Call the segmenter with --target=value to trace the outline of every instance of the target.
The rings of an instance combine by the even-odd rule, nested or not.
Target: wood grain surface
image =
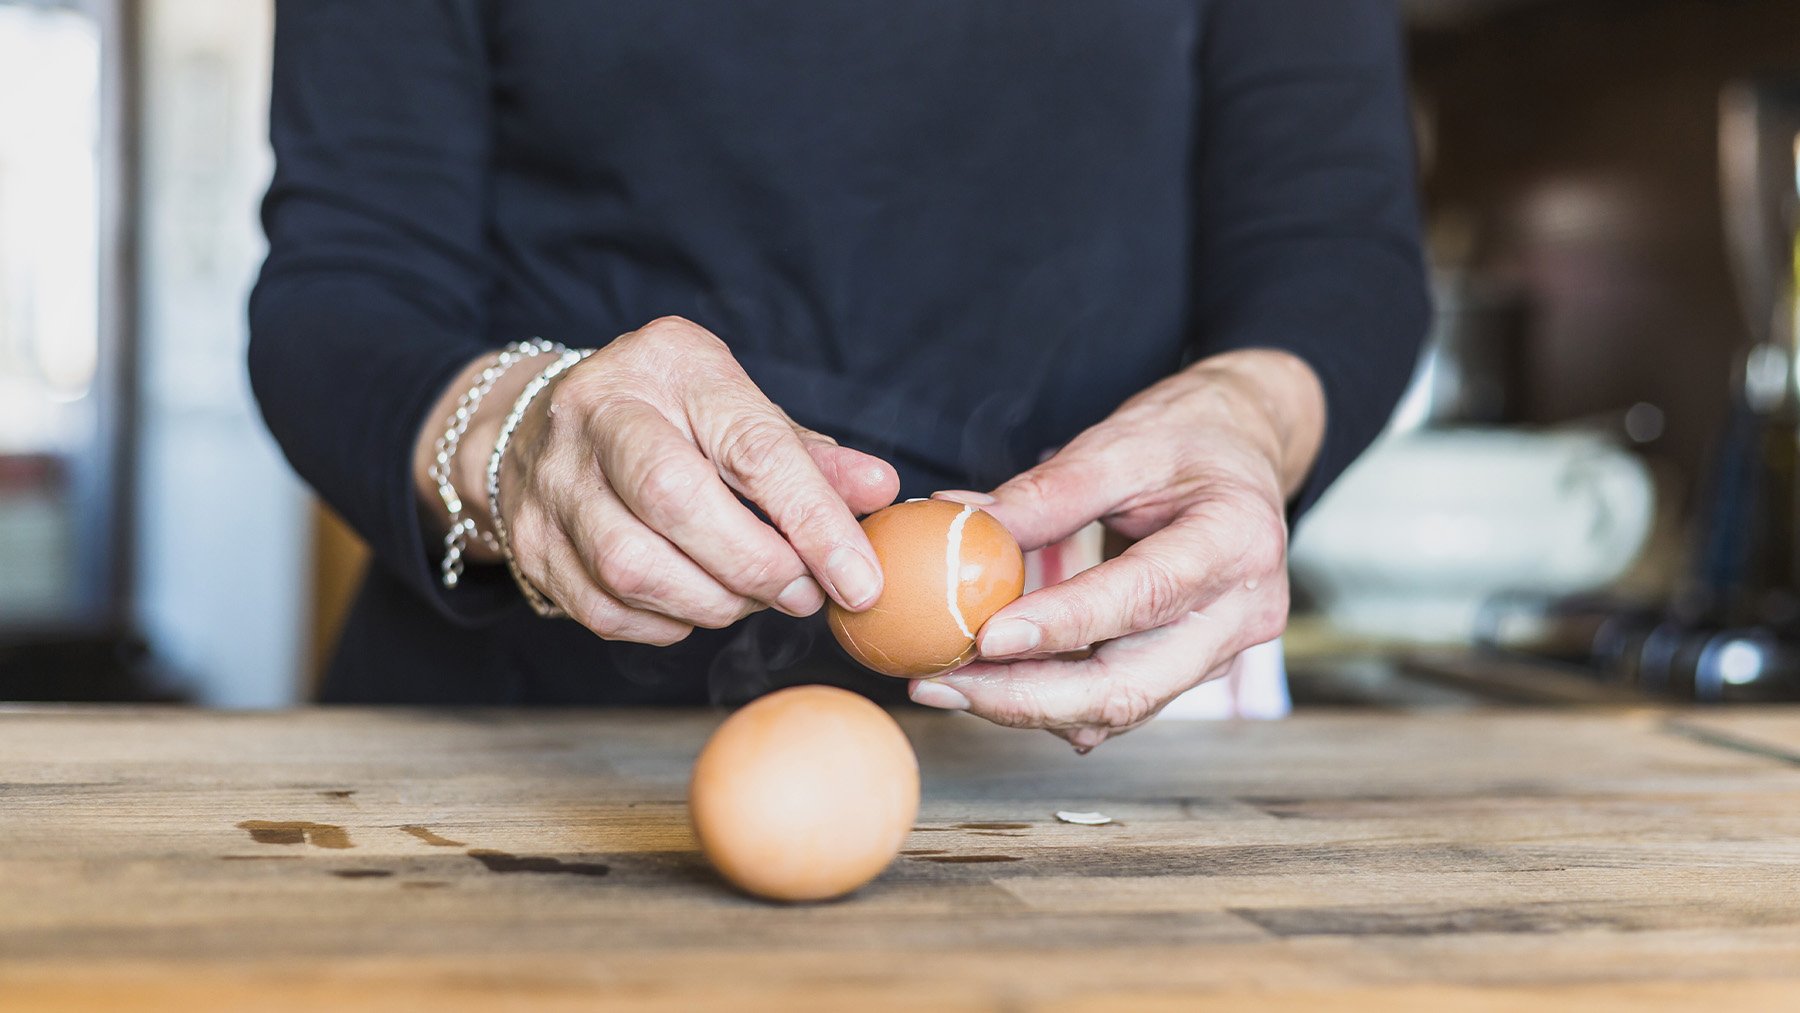
[[[696,856],[682,801],[688,765],[718,714],[317,710],[268,715],[110,709],[26,709],[0,713],[0,1008],[40,1010],[135,1008],[697,1009],[701,1008],[1014,1010],[1248,1008],[1302,1002],[1381,1010],[1509,1009],[1528,1004],[1594,1009],[1800,1009],[1800,710],[1669,711],[1643,708],[1570,713],[1318,714],[1267,724],[1160,723],[1078,758],[1050,736],[1001,730],[961,715],[905,715],[926,779],[922,815],[905,853],[881,879],[841,903],[783,908],[727,891]],[[1101,810],[1118,822],[1098,827],[1058,823],[1055,810]]]

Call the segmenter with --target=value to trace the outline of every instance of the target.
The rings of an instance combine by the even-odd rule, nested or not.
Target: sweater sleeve
[[[1379,433],[1410,376],[1431,314],[1420,247],[1414,161],[1398,17],[1389,0],[1217,0],[1210,6],[1201,55],[1201,123],[1197,161],[1198,353],[1257,347],[1282,349],[1300,356],[1319,376],[1327,398],[1327,429],[1319,457],[1290,510],[1298,517]]]
[[[454,619],[469,621],[508,604],[502,582],[478,574],[450,596],[440,589],[412,483],[411,456],[427,410],[462,366],[489,345],[485,305],[489,277],[483,250],[491,137],[490,66],[478,0],[282,0],[277,9],[271,116],[276,171],[261,212],[270,250],[250,302],[249,375],[266,423],[297,472],[370,544],[375,559]]]

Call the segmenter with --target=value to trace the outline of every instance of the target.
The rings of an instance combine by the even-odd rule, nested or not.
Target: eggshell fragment
[[[917,759],[903,731],[888,713],[858,694],[827,686],[799,686],[770,693],[735,712],[715,732],[696,760],[689,790],[690,816],[703,853],[724,878],[750,894],[779,901],[818,901],[850,893],[877,876],[898,853],[916,818],[920,792]]]
[[[967,663],[976,655],[976,633],[991,616],[1018,598],[1024,589],[1024,557],[1010,533],[994,517],[973,506],[934,500],[919,500],[896,504],[869,516],[862,522],[883,572],[884,590],[873,606],[860,614],[830,605],[827,619],[836,639],[860,664],[889,676],[916,678],[940,674]]]

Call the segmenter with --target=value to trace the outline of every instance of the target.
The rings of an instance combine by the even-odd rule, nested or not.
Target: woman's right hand
[[[562,375],[536,398],[514,433],[501,473],[501,500],[511,548],[526,579],[576,620],[606,639],[665,645],[684,639],[694,627],[721,628],[768,606],[799,617],[818,611],[826,594],[848,609],[865,609],[881,592],[881,569],[856,517],[892,503],[900,483],[891,465],[798,425],[762,394],[718,337],[691,321],[668,316],[620,337]],[[483,408],[470,431],[468,449],[489,448],[512,399]],[[457,484],[469,500],[485,504],[485,494],[466,495],[484,483],[465,478]],[[519,373],[536,373],[540,363],[516,367]]]

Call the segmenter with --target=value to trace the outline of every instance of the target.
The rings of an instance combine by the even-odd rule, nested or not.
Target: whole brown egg
[[[874,605],[860,614],[830,604],[828,623],[838,642],[862,665],[889,676],[916,678],[940,674],[967,663],[976,654],[976,634],[987,619],[1020,596],[1024,585],[1024,559],[1016,540],[995,518],[974,506],[935,500],[916,500],[893,505],[869,516],[862,522],[884,575],[884,589]]]
[[[736,711],[715,731],[698,756],[689,787],[690,816],[703,853],[722,876],[748,893],[779,901],[817,901],[848,894],[877,876],[895,857],[910,831],[918,810],[920,787],[917,759],[904,732],[887,712],[858,694],[827,686],[798,686],[771,693]]]

